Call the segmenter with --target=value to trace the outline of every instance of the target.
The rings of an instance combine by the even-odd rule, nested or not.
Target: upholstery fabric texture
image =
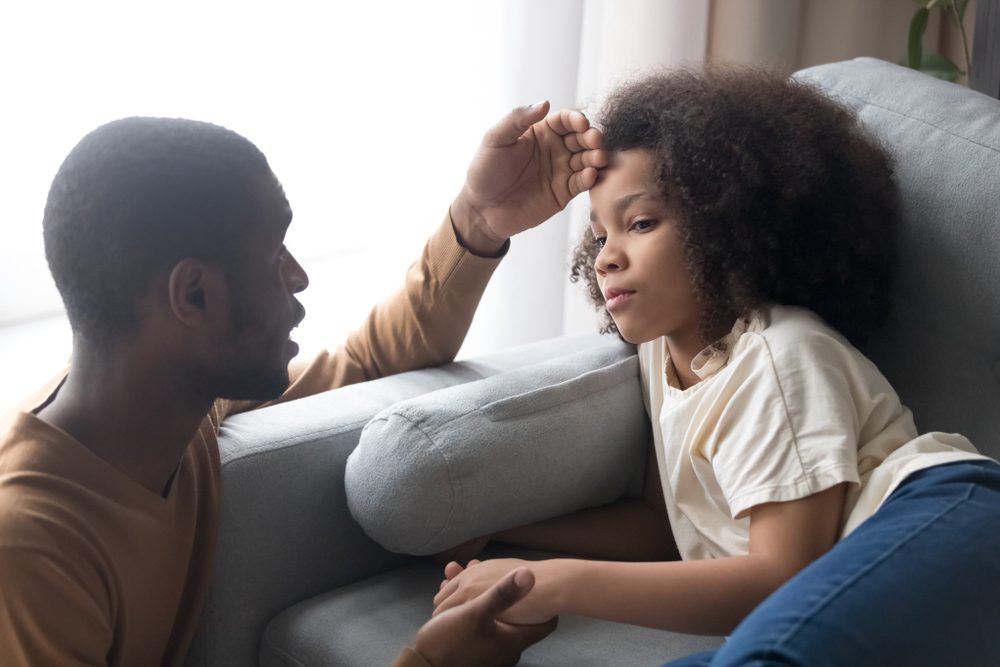
[[[429,393],[389,407],[369,422],[346,466],[345,486],[350,512],[370,537],[390,551],[420,555],[436,553],[482,535],[612,501],[628,493],[639,493],[649,426],[637,381],[637,359],[631,345],[620,344],[560,357],[460,386]]]

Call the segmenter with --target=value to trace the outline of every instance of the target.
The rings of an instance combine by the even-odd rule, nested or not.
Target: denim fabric
[[[815,667],[848,665],[854,667],[904,665],[908,667],[961,665],[965,667],[1000,666],[1000,464],[980,461],[942,465],[920,471],[909,477],[870,519],[821,558],[784,585],[752,612],[717,651],[700,653],[669,663],[670,667],[772,665]]]

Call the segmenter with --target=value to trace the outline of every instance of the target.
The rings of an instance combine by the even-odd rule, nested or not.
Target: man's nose
[[[298,261],[294,257],[290,252],[287,260],[289,267],[287,281],[288,287],[293,294],[301,292],[307,288],[309,284],[309,279],[307,273]]]

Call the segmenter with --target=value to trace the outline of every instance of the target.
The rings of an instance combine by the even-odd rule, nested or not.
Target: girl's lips
[[[621,307],[634,295],[635,291],[631,290],[609,290],[606,296],[606,308],[610,313]]]

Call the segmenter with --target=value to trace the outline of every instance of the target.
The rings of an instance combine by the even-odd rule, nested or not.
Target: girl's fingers
[[[457,589],[458,585],[457,580],[453,579],[443,583],[443,585],[439,591],[435,596],[433,600],[435,607],[435,613],[437,613],[439,606],[452,595],[452,593]]]

